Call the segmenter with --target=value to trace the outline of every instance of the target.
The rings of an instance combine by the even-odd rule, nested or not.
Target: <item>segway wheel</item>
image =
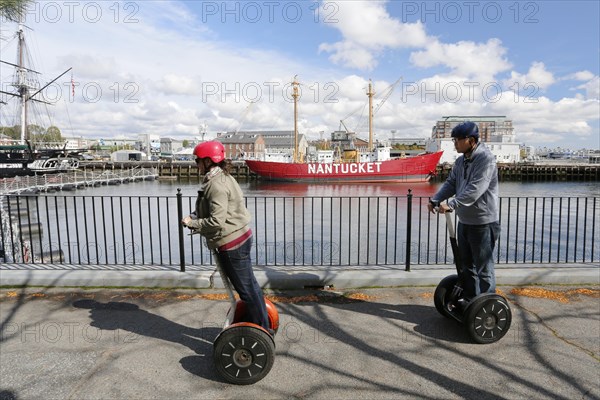
[[[458,275],[450,275],[441,280],[434,293],[434,303],[437,310],[443,316],[451,319],[455,319],[450,310],[448,306],[450,300],[450,296],[454,287],[458,281]]]
[[[510,327],[512,319],[512,313],[507,301],[504,297],[496,294],[485,294],[474,299],[465,312],[466,317],[464,321],[468,333],[475,342],[482,344],[487,344],[495,342],[501,339],[508,331]]]
[[[244,323],[232,325],[221,332],[215,341],[213,351],[214,363],[219,374],[228,382],[239,385],[244,385],[256,383],[265,377],[273,366],[275,354],[275,345],[270,335],[256,325]]]

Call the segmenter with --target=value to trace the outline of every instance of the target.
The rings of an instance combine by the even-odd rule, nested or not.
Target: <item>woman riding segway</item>
[[[183,224],[206,238],[207,246],[214,252],[219,272],[232,299],[231,284],[239,294],[241,301],[234,305],[228,316],[225,328],[217,338],[214,345],[214,356],[217,369],[226,380],[238,384],[246,384],[253,383],[263,378],[269,371],[273,363],[274,353],[274,342],[273,337],[278,325],[278,317],[274,305],[265,299],[253,272],[250,255],[252,244],[252,232],[249,226],[251,216],[245,206],[242,192],[237,182],[230,174],[231,162],[225,159],[224,145],[217,141],[209,141],[197,145],[194,150],[200,174],[204,176],[196,203],[195,212],[182,220]]]

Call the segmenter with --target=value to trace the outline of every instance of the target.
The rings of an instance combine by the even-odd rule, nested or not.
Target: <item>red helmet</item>
[[[195,148],[193,154],[198,158],[204,158],[208,157],[215,163],[219,163],[225,159],[225,151],[224,147],[222,143],[218,141],[209,141],[198,144]]]

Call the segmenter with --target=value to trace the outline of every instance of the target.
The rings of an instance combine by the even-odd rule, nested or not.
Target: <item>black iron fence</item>
[[[211,253],[199,235],[190,235],[178,222],[193,209],[196,198],[179,193],[175,196],[69,196],[64,195],[0,196],[2,219],[0,226],[0,260],[13,263],[49,264],[60,268],[60,264],[107,266],[136,265],[162,265],[185,270],[186,265],[212,265]],[[443,217],[427,213],[428,198],[414,196],[410,192],[404,197],[248,197],[245,204],[253,216],[254,246],[253,253],[254,263],[258,265],[334,267],[377,265],[410,267],[454,263]],[[597,238],[600,206],[598,197],[502,197],[500,201],[501,236],[497,245],[496,260],[497,264],[541,264],[598,263],[600,250]]]

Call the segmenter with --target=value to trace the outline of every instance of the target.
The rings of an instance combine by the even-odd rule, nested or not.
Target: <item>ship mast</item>
[[[369,81],[368,90],[367,95],[369,99],[369,137],[368,150],[369,152],[373,151],[373,97],[375,93],[373,92],[371,79]]]
[[[0,59],[0,63],[10,65],[16,68],[17,77],[16,81],[11,85],[16,88],[17,93],[13,93],[0,90],[0,93],[20,98],[21,106],[20,118],[21,130],[20,138],[23,143],[30,139],[27,123],[28,113],[28,105],[29,101],[34,101],[47,104],[52,104],[43,100],[35,99],[35,96],[59,79],[73,68],[70,68],[38,90],[31,94],[31,92],[37,88],[29,85],[28,80],[28,73],[40,74],[38,72],[25,67],[26,60],[26,48],[24,32],[24,25],[19,23],[17,32],[18,38],[18,57],[17,64],[13,64]]]
[[[29,91],[26,82],[26,76],[27,72],[24,66],[25,62],[24,61],[25,42],[22,24],[19,24],[18,31],[18,46],[19,56],[17,72],[18,77],[17,88],[18,89],[21,101],[21,140],[23,143],[28,140],[27,119],[28,97]]]
[[[293,160],[294,164],[298,162],[298,130],[297,121],[298,113],[297,106],[299,94],[298,87],[299,83],[297,80],[297,76],[295,76],[292,85],[293,90],[292,95],[294,102],[294,141]]]

